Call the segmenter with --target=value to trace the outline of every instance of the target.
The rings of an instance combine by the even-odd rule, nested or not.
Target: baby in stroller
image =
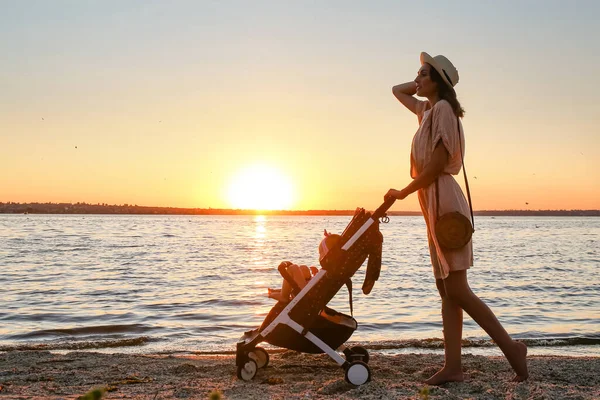
[[[299,289],[304,288],[311,278],[318,273],[318,268],[314,266],[299,265],[288,262],[283,263],[287,273],[293,280]],[[292,284],[284,277],[281,289],[280,290],[268,288],[268,297],[272,298],[278,301],[285,302],[289,302],[294,296]],[[335,245],[340,238],[340,235],[328,233],[326,229],[324,233],[325,236],[319,245],[319,260],[322,260],[330,249]]]

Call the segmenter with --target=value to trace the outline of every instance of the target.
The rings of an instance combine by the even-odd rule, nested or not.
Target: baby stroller
[[[281,274],[291,285],[296,295],[290,302],[279,301],[271,310],[259,328],[245,332],[237,343],[236,354],[237,377],[246,381],[253,380],[259,368],[264,367],[269,363],[269,356],[265,349],[256,345],[264,341],[276,346],[307,353],[326,353],[340,366],[345,370],[345,380],[351,384],[358,386],[371,380],[371,372],[368,365],[369,355],[366,349],[360,346],[349,347],[343,346],[357,328],[357,322],[353,317],[336,311],[326,305],[344,285],[349,285],[351,314],[352,312],[351,278],[368,257],[369,261],[362,291],[368,295],[379,276],[383,237],[379,230],[379,221],[388,222],[386,212],[395,201],[389,198],[372,214],[359,207],[337,242],[320,261],[321,268],[302,290],[286,272],[286,262],[282,263],[278,268]],[[344,358],[338,353],[337,349],[343,350]]]

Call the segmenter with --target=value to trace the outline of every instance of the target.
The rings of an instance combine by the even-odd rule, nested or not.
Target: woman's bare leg
[[[528,379],[528,372],[526,360],[527,348],[524,343],[514,341],[508,334],[489,307],[471,291],[467,281],[467,270],[451,272],[444,282],[447,296],[457,304],[472,317],[474,321],[478,323],[494,341],[500,348],[517,374],[515,378],[516,381],[522,381]]]
[[[464,380],[461,361],[461,349],[463,318],[463,311],[456,302],[452,301],[446,294],[442,279],[437,279],[436,284],[442,300],[442,312],[444,341],[445,361],[444,367],[434,375],[424,382],[431,385],[440,385],[447,382],[460,381]]]

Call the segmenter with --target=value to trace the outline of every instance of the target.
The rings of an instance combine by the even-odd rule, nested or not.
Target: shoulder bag
[[[470,211],[471,215],[471,220],[458,211],[449,212],[439,216],[439,202],[438,177],[435,181],[436,215],[435,234],[438,242],[444,249],[455,250],[464,247],[471,239],[474,229],[474,220],[469,187],[463,158],[459,118],[457,115],[457,127],[459,135],[458,139],[460,148],[461,159]],[[431,139],[433,142],[433,107],[431,110],[430,133]]]

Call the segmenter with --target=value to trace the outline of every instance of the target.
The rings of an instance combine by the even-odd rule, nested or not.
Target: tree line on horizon
[[[104,203],[91,204],[83,202],[71,203],[34,203],[0,202],[0,213],[19,214],[113,214],[166,215],[320,215],[345,216],[354,214],[354,210],[253,210],[231,209],[199,208],[157,207],[125,204],[119,205],[111,205]],[[600,210],[480,210],[473,213],[478,216],[600,216]],[[388,216],[412,216],[421,215],[421,211],[389,211]]]

